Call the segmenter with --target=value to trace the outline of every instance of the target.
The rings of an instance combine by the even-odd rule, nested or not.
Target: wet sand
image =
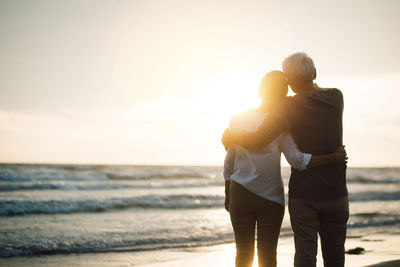
[[[400,267],[400,236],[377,235],[360,238],[349,238],[346,242],[346,250],[358,247],[366,249],[362,254],[354,255],[346,254],[346,266],[353,267],[363,267],[367,266],[380,267]],[[216,266],[223,267],[234,266],[234,259],[235,249],[234,244],[227,244],[229,245],[214,246],[213,251],[200,255],[194,255],[191,257],[162,263],[160,262],[142,266],[145,267],[178,267],[189,266],[193,267],[208,266]],[[294,250],[294,246],[291,237],[280,240],[277,259],[279,267],[293,266]],[[323,261],[321,252],[319,249],[317,260],[317,267],[323,267]],[[254,262],[253,267],[258,266]],[[255,262],[258,260],[255,257]]]
[[[6,258],[0,259],[0,266],[130,266],[153,267],[202,267],[206,266],[225,267],[229,267],[234,266],[235,244],[226,244],[192,248],[169,249],[135,252],[120,252],[98,253],[55,255],[43,256]],[[354,255],[350,255],[346,254],[346,266],[353,267],[389,267],[400,266],[400,235],[372,235],[368,236],[353,238],[348,238],[346,242],[346,249],[361,247],[365,249],[364,254]],[[292,237],[280,238],[278,249],[278,266],[284,267],[293,266],[294,248]],[[317,266],[322,267],[323,265],[321,251],[318,251]],[[253,266],[257,266],[256,262]]]

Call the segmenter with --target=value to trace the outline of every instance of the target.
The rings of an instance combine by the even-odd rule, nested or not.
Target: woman
[[[329,163],[346,161],[346,153],[343,147],[338,148],[335,153],[319,156],[312,155],[300,152],[290,134],[286,132],[260,151],[249,151],[239,146],[234,145],[228,148],[224,166],[225,192],[225,208],[229,211],[234,232],[237,252],[236,257],[236,267],[251,266],[254,254],[255,229],[257,225],[257,243],[259,267],[270,266],[276,266],[276,249],[281,226],[284,214],[284,189],[280,171],[280,156],[282,151],[292,167],[300,171],[316,166]],[[229,126],[230,131],[236,133],[256,131],[265,118],[278,102],[287,96],[288,86],[284,73],[277,71],[273,71],[266,74],[261,82],[259,89],[259,95],[262,100],[260,107],[237,115],[232,118]]]

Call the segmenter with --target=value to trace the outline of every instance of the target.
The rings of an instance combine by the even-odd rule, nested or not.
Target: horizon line
[[[107,165],[126,166],[149,167],[153,166],[154,167],[158,166],[161,167],[219,167],[223,167],[223,164],[191,164],[173,163],[169,164],[165,163],[157,163],[153,164],[145,163],[126,163],[96,162],[98,163],[83,162],[79,163],[75,162],[6,162],[0,161],[0,165],[14,164],[15,165]],[[400,168],[400,165],[347,165],[348,168]],[[282,165],[281,167],[289,168],[291,165]]]

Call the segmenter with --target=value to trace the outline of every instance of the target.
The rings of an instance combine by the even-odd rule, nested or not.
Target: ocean
[[[0,164],[0,257],[6,257],[95,252],[128,251],[139,251],[166,248],[188,247],[220,244],[234,241],[228,213],[223,209],[224,195],[224,182],[222,176],[222,167],[162,166],[75,165],[7,164]],[[400,234],[400,168],[349,168],[347,174],[351,215],[348,224],[348,238],[359,237],[372,233],[393,234]],[[292,236],[287,208],[280,236]],[[284,179],[286,194],[290,168],[282,168],[282,175]]]

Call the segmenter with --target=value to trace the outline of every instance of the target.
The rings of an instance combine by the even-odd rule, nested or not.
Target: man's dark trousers
[[[346,237],[346,225],[349,217],[348,196],[344,197],[320,201],[289,198],[289,210],[291,223],[294,234],[295,246],[296,250],[294,264],[297,267],[312,267],[316,266],[316,262],[318,234],[319,233],[321,241],[321,246],[325,267],[339,267],[344,266],[344,245]]]

